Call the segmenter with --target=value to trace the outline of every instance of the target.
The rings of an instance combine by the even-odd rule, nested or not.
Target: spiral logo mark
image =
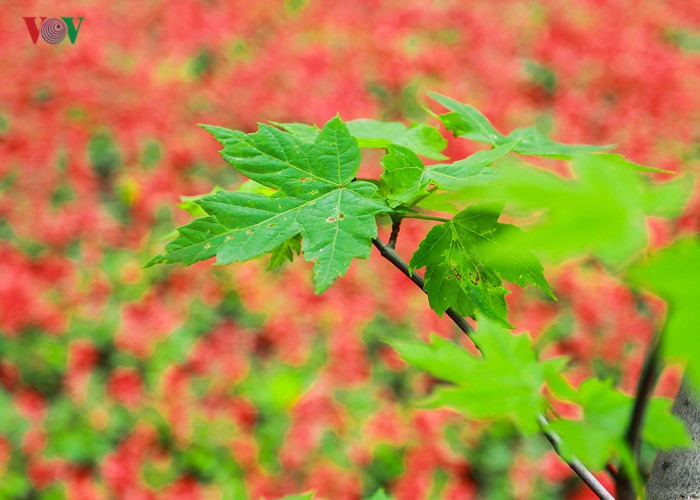
[[[44,21],[41,26],[40,31],[42,37],[48,44],[58,44],[66,37],[67,27],[63,20],[58,18],[49,18]]]

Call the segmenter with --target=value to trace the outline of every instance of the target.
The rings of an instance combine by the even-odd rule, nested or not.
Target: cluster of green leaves
[[[517,151],[524,138],[519,136],[487,151],[481,151],[463,160],[426,167],[418,155],[439,160],[447,159],[441,152],[447,144],[437,128],[419,124],[407,127],[400,123],[359,120],[344,123],[336,116],[322,128],[298,123],[268,125],[260,124],[257,132],[248,134],[219,127],[204,126],[223,146],[222,155],[237,171],[250,178],[256,188],[245,182],[236,192],[219,191],[186,200],[188,210],[205,215],[178,229],[179,236],[167,246],[165,252],[151,260],[148,264],[180,262],[187,265],[216,256],[218,264],[247,260],[266,254],[271,254],[269,267],[276,267],[300,253],[314,264],[315,290],[320,293],[346,272],[353,258],[368,258],[372,239],[377,235],[376,216],[411,217],[415,204],[438,189],[456,193],[465,188],[492,183],[499,176],[491,164],[511,151]],[[518,232],[515,227],[498,223],[499,207],[490,205],[479,208],[473,207],[431,232],[411,262],[412,268],[426,267],[427,289],[432,307],[441,315],[450,306],[464,315],[473,316],[478,310],[507,325],[503,280],[521,285],[534,284],[552,296],[538,262],[532,255],[522,254],[515,259],[495,261],[489,254],[496,248],[493,243],[503,235]],[[382,178],[371,182],[356,178],[360,165],[362,148],[386,148]],[[551,154],[559,144],[549,141],[541,154]],[[559,145],[566,152],[592,149],[588,147]]]
[[[189,264],[215,256],[220,264],[247,260],[278,249],[301,234],[301,249],[306,259],[314,263],[314,279],[317,292],[322,292],[339,276],[344,274],[355,257],[365,258],[369,256],[371,241],[377,234],[375,216],[389,210],[372,183],[354,180],[360,165],[361,155],[357,140],[349,133],[346,125],[337,117],[328,122],[312,142],[269,125],[260,125],[258,132],[249,134],[211,126],[205,126],[223,145],[222,156],[240,172],[261,184],[276,190],[271,196],[256,193],[220,192],[200,198],[196,202],[208,215],[179,229],[180,236],[168,246],[164,254],[150,262],[181,262]]]
[[[664,183],[651,183],[643,174],[666,172],[633,163],[620,155],[603,152],[610,146],[570,145],[553,141],[533,127],[502,134],[474,107],[437,94],[430,95],[449,111],[434,117],[455,136],[489,144],[490,148],[450,163],[442,152],[447,144],[436,126],[358,120],[345,123],[337,116],[321,127],[297,123],[260,124],[256,132],[248,134],[219,127],[204,126],[222,145],[221,156],[249,180],[233,192],[221,190],[185,200],[184,208],[200,218],[178,229],[178,237],[148,264],[180,262],[187,265],[216,256],[218,265],[270,255],[269,268],[278,266],[300,254],[313,263],[315,290],[322,293],[340,276],[344,275],[354,258],[368,258],[379,216],[395,222],[407,217],[437,221],[410,259],[410,271],[425,269],[425,290],[432,308],[440,315],[449,309],[478,320],[479,330],[473,338],[482,355],[476,358],[456,344],[436,336],[431,343],[389,341],[405,360],[435,377],[451,383],[437,389],[427,404],[452,407],[475,419],[507,419],[526,434],[543,429],[563,437],[562,453],[598,471],[615,458],[637,478],[624,437],[632,408],[633,398],[615,389],[610,382],[592,378],[574,389],[563,376],[566,359],[540,360],[528,335],[512,335],[507,317],[505,281],[522,286],[534,285],[554,300],[538,257],[556,262],[569,257],[596,257],[636,288],[655,292],[671,304],[663,351],[672,358],[687,362],[700,354],[688,336],[699,319],[691,300],[698,295],[700,244],[691,238],[648,258],[641,255],[647,244],[646,217],[677,217],[692,189],[689,177],[680,177]],[[658,449],[686,445],[689,441],[683,425],[670,414],[669,400],[653,399],[643,431],[645,441]],[[571,161],[571,176],[562,176],[525,164],[511,153]],[[380,179],[358,179],[363,147],[384,149]],[[543,420],[557,400],[580,406],[582,419]],[[524,221],[520,228],[499,221],[505,211],[509,217]],[[688,370],[700,385],[700,370],[694,365]],[[441,162],[426,165],[422,157]]]
[[[624,440],[633,404],[633,398],[614,388],[610,382],[592,378],[586,380],[575,390],[561,374],[567,362],[566,358],[539,360],[535,347],[527,334],[514,335],[501,326],[485,317],[478,316],[479,330],[472,337],[482,355],[477,358],[455,343],[434,335],[430,343],[388,340],[404,360],[434,377],[452,383],[439,386],[423,404],[428,407],[447,406],[462,412],[471,418],[484,420],[503,419],[511,421],[526,435],[541,429],[540,417],[558,400],[578,406],[583,417],[578,420],[559,418],[547,424],[546,429],[555,431],[562,440],[562,453],[569,459],[577,458],[593,470],[602,470],[611,459],[620,459],[627,465],[630,453]],[[670,413],[671,400],[653,397],[643,430],[643,439],[652,446],[662,449],[688,445],[690,441],[682,422]]]
[[[569,257],[592,255],[615,269],[620,269],[638,257],[647,243],[646,216],[671,218],[680,214],[692,188],[689,177],[679,176],[669,182],[653,184],[642,178],[641,172],[666,172],[636,164],[614,154],[575,154],[570,166],[575,177],[567,179],[553,173],[530,167],[517,159],[499,164],[499,177],[477,191],[473,188],[462,189],[459,193],[443,195],[443,200],[468,199],[483,203],[505,202],[510,213],[531,219],[524,232],[512,233],[499,241],[498,248],[505,254],[518,253],[519,249],[534,250],[540,257],[556,262]]]

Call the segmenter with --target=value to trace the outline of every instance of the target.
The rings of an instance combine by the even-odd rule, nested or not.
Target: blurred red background
[[[402,276],[377,258],[358,263],[323,296],[315,296],[309,284],[309,264],[299,261],[276,273],[264,273],[264,263],[142,269],[174,227],[190,219],[176,207],[179,197],[235,185],[242,180],[217,156],[218,144],[195,124],[210,123],[248,131],[267,120],[323,123],[338,111],[342,118],[424,120],[427,89],[473,103],[503,130],[535,123],[563,142],[614,143],[633,160],[673,170],[695,170],[700,159],[700,4],[684,0],[636,1],[497,0],[420,2],[405,0],[247,2],[210,0],[53,2],[9,0],[0,9],[0,498],[273,498],[314,488],[321,499],[356,499],[383,487],[398,498],[584,498],[587,493],[541,438],[521,438],[506,425],[475,425],[448,411],[417,409],[415,401],[429,390],[425,377],[408,368],[377,338],[387,333],[424,337],[432,331],[457,337],[450,324],[431,313],[424,297]],[[654,324],[636,297],[598,268],[565,265],[547,272],[560,300],[556,307],[535,293],[514,288],[508,299],[513,325],[530,332],[547,353],[572,355],[576,373],[611,376],[627,389],[632,389]],[[32,43],[22,16],[85,16],[75,44]],[[649,223],[653,241],[660,245],[675,232],[700,229],[700,201],[695,198],[678,224]],[[416,220],[406,224],[397,250],[407,257],[429,225]],[[677,381],[673,372],[663,379],[658,391],[671,396]],[[453,140],[446,153],[457,158],[472,146]],[[378,158],[366,155],[369,170]]]

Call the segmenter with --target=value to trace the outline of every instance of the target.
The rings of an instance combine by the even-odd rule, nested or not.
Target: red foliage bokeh
[[[420,377],[405,378],[403,363],[388,349],[376,346],[379,329],[400,328],[424,339],[430,331],[453,336],[452,324],[435,316],[410,282],[373,255],[369,262],[359,262],[323,296],[315,296],[309,284],[309,266],[299,261],[272,275],[258,261],[214,269],[207,262],[187,268],[141,269],[146,260],[163,246],[159,238],[190,217],[173,209],[181,195],[202,194],[220,182],[239,182],[217,155],[218,145],[195,124],[211,123],[249,131],[266,120],[323,123],[338,111],[342,118],[415,119],[429,89],[474,103],[502,130],[537,122],[550,123],[556,140],[613,144],[634,160],[678,171],[698,165],[700,62],[696,52],[679,46],[679,37],[700,30],[700,3],[680,0],[598,1],[576,0],[433,2],[406,0],[224,2],[220,0],[62,2],[12,0],[3,3],[0,96],[0,339],[0,382],[26,426],[19,446],[9,437],[0,440],[0,473],[28,477],[27,491],[61,485],[67,498],[217,498],[241,485],[253,499],[315,489],[320,498],[355,499],[377,485],[386,487],[399,499],[427,498],[442,470],[441,498],[469,499],[485,487],[467,452],[485,431],[446,411],[417,410],[386,380],[408,381],[407,392],[425,393]],[[574,381],[603,368],[627,390],[633,389],[645,348],[664,307],[653,299],[636,297],[602,269],[567,264],[547,272],[560,301],[556,306],[515,287],[508,299],[512,323],[537,338],[556,326],[562,335],[545,347],[546,355],[571,355]],[[507,468],[511,496],[532,499],[548,488],[572,499],[589,495],[549,451],[536,458],[514,449],[515,459]],[[22,16],[72,15],[85,17],[76,44],[31,44]],[[61,447],[63,431],[53,423],[62,410],[85,418],[100,447],[86,460],[88,444]],[[652,244],[661,245],[678,232],[700,230],[700,198],[695,197],[677,225],[651,221]],[[204,444],[230,453],[240,485],[199,456],[195,448]],[[408,257],[429,225],[415,220],[405,223],[397,251]],[[388,479],[377,478],[378,450],[388,446],[400,455],[401,470]],[[263,431],[277,420],[283,429],[270,466]],[[671,371],[660,381],[659,393],[672,397],[679,375]],[[446,151],[453,158],[474,151],[470,142],[453,140]],[[344,401],[345,394],[365,393],[367,410]],[[456,425],[464,451],[455,450],[445,433]]]

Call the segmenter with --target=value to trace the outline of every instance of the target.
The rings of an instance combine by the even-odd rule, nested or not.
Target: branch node
[[[395,249],[397,240],[402,222],[402,218],[398,217],[392,220],[392,227],[390,237],[388,242],[388,246],[393,249]]]

